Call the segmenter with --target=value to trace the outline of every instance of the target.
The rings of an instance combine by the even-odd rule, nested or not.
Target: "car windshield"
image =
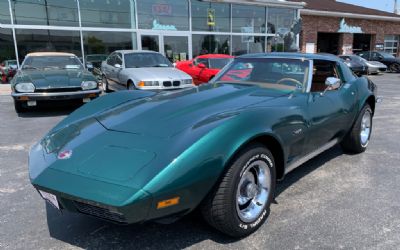
[[[87,55],[86,60],[86,61],[90,62],[95,61],[105,61],[107,59],[107,55]]]
[[[391,54],[383,52],[380,52],[381,55],[385,58],[396,58]]]
[[[15,60],[8,60],[8,65],[15,66],[17,65],[17,61]]]
[[[79,59],[75,56],[28,56],[24,61],[22,67],[22,69],[38,69],[42,70],[53,69],[83,69],[83,67]]]
[[[221,69],[227,65],[228,63],[232,61],[232,59],[230,58],[212,58],[214,59],[209,59],[209,68],[214,69]]]
[[[153,67],[171,67],[173,66],[168,59],[160,54],[156,53],[130,53],[124,55],[125,63],[125,67],[128,68],[134,68]]]
[[[298,59],[276,58],[241,58],[235,60],[222,72],[215,78],[214,83],[233,83],[257,85],[264,88],[275,89],[287,91],[305,91],[307,84],[310,67],[309,66],[309,61]]]

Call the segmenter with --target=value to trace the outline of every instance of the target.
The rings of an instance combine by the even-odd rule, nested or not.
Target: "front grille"
[[[180,86],[180,81],[173,81],[173,86],[178,87],[176,86]]]
[[[121,223],[126,223],[127,221],[124,215],[120,214],[121,213],[114,212],[106,208],[104,208],[88,204],[76,201],[74,201],[75,206],[78,211],[82,213],[90,215],[104,219],[113,221]]]
[[[172,82],[170,81],[164,81],[163,84],[164,87],[171,87],[172,86]]]
[[[74,87],[70,88],[52,88],[40,89],[36,89],[35,92],[44,93],[52,93],[65,92],[69,92],[80,91],[83,89],[80,87]]]

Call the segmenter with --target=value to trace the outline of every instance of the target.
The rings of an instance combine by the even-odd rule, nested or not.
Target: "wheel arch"
[[[274,158],[276,167],[277,175],[277,180],[280,180],[284,178],[285,162],[285,155],[284,150],[280,141],[276,136],[268,133],[263,133],[265,134],[260,134],[252,137],[243,143],[235,150],[233,152],[228,159],[225,164],[224,170],[226,170],[228,166],[232,163],[237,155],[246,147],[251,144],[255,143],[259,143],[263,145],[268,148],[271,152]]]
[[[369,104],[370,108],[371,107],[373,114],[375,113],[376,99],[374,95],[369,96],[366,100],[365,103],[365,104]]]

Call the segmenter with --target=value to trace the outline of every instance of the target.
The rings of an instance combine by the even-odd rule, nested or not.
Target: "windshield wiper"
[[[21,69],[33,69],[38,70],[39,68],[31,66],[25,66]]]

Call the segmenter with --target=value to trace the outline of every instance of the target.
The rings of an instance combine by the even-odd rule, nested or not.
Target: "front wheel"
[[[16,112],[18,113],[22,113],[26,111],[26,108],[24,107],[22,102],[14,100],[14,107]]]
[[[396,63],[394,63],[390,65],[389,68],[390,71],[396,73],[400,73],[400,64]]]
[[[373,113],[371,108],[367,103],[361,111],[356,121],[351,130],[341,143],[342,148],[346,151],[352,153],[361,153],[366,150],[369,143],[372,131],[372,125]]]
[[[249,235],[258,229],[265,221],[269,214],[270,205],[274,195],[276,179],[276,172],[273,155],[267,148],[260,144],[253,144],[243,149],[232,162],[218,185],[214,188],[203,202],[202,207],[202,212],[205,219],[209,224],[224,233],[233,237],[244,237]]]

